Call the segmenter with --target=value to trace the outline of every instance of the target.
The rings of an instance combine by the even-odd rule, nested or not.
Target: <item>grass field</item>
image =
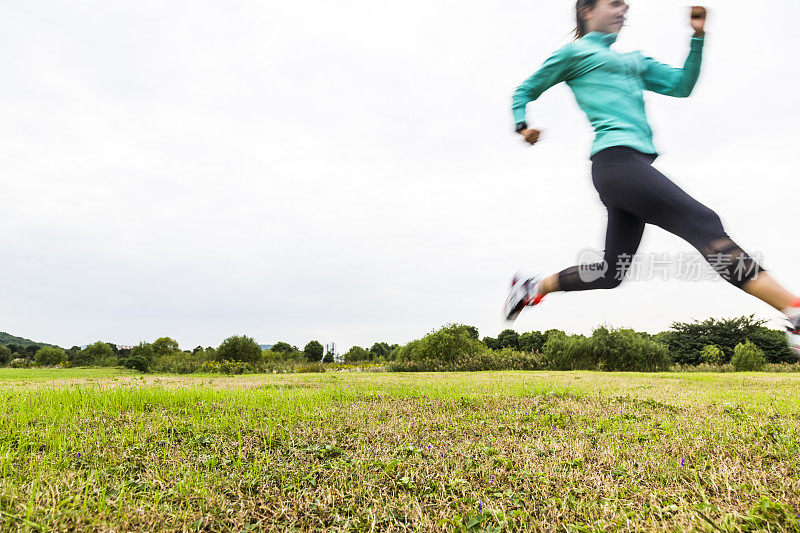
[[[492,372],[441,374],[335,373],[240,376],[140,376],[129,372],[75,369],[58,371],[0,370],[0,396],[3,400],[0,440],[0,530],[138,530],[217,531],[286,530],[430,531],[434,530],[593,531],[621,530],[800,531],[800,374],[657,374],[574,372]]]

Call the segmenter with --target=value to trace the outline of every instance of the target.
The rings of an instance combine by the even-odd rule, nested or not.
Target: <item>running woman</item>
[[[541,132],[526,123],[526,106],[549,88],[565,81],[596,132],[590,154],[592,182],[608,212],[603,262],[572,266],[549,276],[524,277],[517,273],[513,278],[504,309],[505,319],[514,321],[525,306],[537,306],[548,293],[615,288],[619,285],[641,241],[645,224],[654,224],[684,239],[699,251],[721,277],[736,287],[762,300],[783,313],[787,321],[787,342],[796,355],[800,356],[800,298],[786,290],[728,236],[716,212],[696,200],[651,165],[658,155],[652,141],[652,132],[646,119],[643,90],[680,98],[689,97],[699,76],[705,33],[706,9],[699,6],[691,6],[690,23],[694,31],[690,44],[690,51],[683,68],[673,68],[639,52],[619,53],[611,49],[625,23],[628,6],[624,0],[577,0],[575,39],[554,52],[537,71],[520,85],[513,95],[512,108],[517,131],[528,144],[536,145]]]

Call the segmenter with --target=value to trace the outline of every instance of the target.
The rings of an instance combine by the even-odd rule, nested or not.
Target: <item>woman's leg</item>
[[[639,199],[652,200],[654,193],[664,198],[664,202],[660,208],[651,210],[649,221],[683,238],[700,251],[709,263],[726,281],[763,301],[780,311],[784,311],[797,297],[777,283],[769,273],[734,242],[724,229],[719,216],[714,211],[697,201],[653,167],[649,167],[653,170],[648,175],[652,187],[647,189],[647,193],[640,196]]]
[[[782,311],[794,300],[795,296],[779,285],[772,277],[765,274],[766,270],[741,249],[726,233],[717,213],[693,198],[651,165],[653,157],[625,147],[615,147],[593,155],[592,175],[593,181],[604,203],[625,211],[645,222],[654,224],[684,239],[697,249],[715,270],[728,282]],[[542,291],[570,290],[571,286],[565,287],[560,273],[547,279]]]
[[[775,281],[768,272],[762,271],[757,277],[746,282],[742,287],[744,291],[758,298],[779,310],[784,311],[798,299],[795,296]]]
[[[576,291],[598,289],[610,289],[619,286],[640,244],[645,224],[641,219],[622,209],[607,205],[608,219],[605,240],[605,247],[603,261],[595,263],[576,265],[565,269],[545,279],[540,290],[540,294],[557,290],[568,291]]]

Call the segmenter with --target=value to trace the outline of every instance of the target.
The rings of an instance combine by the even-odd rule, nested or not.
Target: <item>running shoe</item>
[[[786,327],[786,332],[787,342],[795,357],[800,358],[800,298],[796,298],[792,303],[785,314],[788,324]]]
[[[539,295],[539,288],[543,278],[537,275],[527,278],[517,272],[513,278],[509,290],[508,296],[503,309],[503,314],[508,321],[514,321],[525,307],[529,305],[534,306],[541,302],[545,295]]]

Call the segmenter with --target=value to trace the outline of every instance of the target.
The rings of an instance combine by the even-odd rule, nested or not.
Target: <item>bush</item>
[[[305,346],[303,352],[305,353],[306,357],[309,362],[317,362],[321,361],[323,355],[324,349],[321,343],[315,340],[312,340]]]
[[[4,345],[0,345],[0,366],[4,366],[8,364],[11,360],[12,353],[11,349]]]
[[[713,344],[710,344],[705,346],[701,352],[700,357],[701,361],[707,364],[716,366],[721,365],[724,357],[723,351]]]
[[[154,364],[155,360],[155,353],[152,345],[141,341],[140,344],[132,348],[129,355],[122,361],[123,366],[142,372],[146,372],[150,371]]]
[[[9,366],[12,368],[30,368],[30,360],[26,358],[18,358],[20,357],[11,359]]]
[[[352,346],[343,356],[343,360],[346,362],[369,361],[370,357],[370,353],[365,349],[359,346]]]
[[[539,370],[545,368],[545,362],[541,353],[529,353],[517,351],[510,348],[504,348],[500,350],[486,350],[451,361],[443,361],[439,359],[433,359],[405,360],[392,362],[386,370],[398,372],[414,372],[419,371],[432,372],[445,371],[449,372],[464,371],[509,370]]]
[[[641,372],[662,371],[668,370],[672,361],[667,347],[661,344],[643,336],[632,329],[623,328],[611,329],[602,326],[595,329],[587,342],[592,355],[587,361],[597,360],[597,370],[608,371],[637,371]]]
[[[160,356],[156,356],[150,370],[156,372],[183,374],[196,373],[200,370],[205,361],[195,356],[190,352],[180,352]]]
[[[549,369],[556,370],[596,370],[598,361],[589,343],[589,339],[582,335],[567,335],[562,332],[554,332],[548,336],[543,348],[543,353]]]
[[[91,365],[112,366],[117,363],[113,350],[106,342],[98,341],[77,352],[74,357],[70,362],[72,366],[87,366]]]
[[[39,349],[34,356],[35,363],[39,366],[53,366],[58,365],[64,362],[66,358],[65,351],[59,347],[54,347],[46,346]]]
[[[735,372],[746,371],[759,371],[763,369],[766,364],[766,359],[763,351],[748,339],[744,344],[737,344],[734,349],[734,354],[731,363]]]
[[[324,372],[326,371],[325,367],[322,363],[318,362],[313,362],[296,370],[298,372],[302,373],[311,372]]]
[[[398,350],[397,355],[398,362],[413,360],[420,361],[432,361],[453,362],[472,357],[486,351],[486,346],[475,338],[471,327],[460,324],[448,324],[437,330],[433,331],[421,339],[410,342]]]
[[[254,339],[244,335],[242,336],[232,336],[225,339],[216,351],[215,357],[217,361],[239,361],[253,363],[260,363],[262,360],[262,353],[261,349]]]
[[[705,346],[712,344],[721,349],[724,355],[721,360],[722,364],[730,362],[736,345],[750,340],[763,351],[766,359],[769,363],[793,362],[797,360],[793,355],[785,340],[785,332],[781,330],[772,330],[763,325],[767,320],[754,318],[754,314],[747,316],[721,320],[710,318],[701,322],[689,323],[673,322],[671,331],[661,332],[653,337],[667,345],[676,363],[687,365],[695,365],[701,362],[701,353]]]
[[[202,372],[233,374],[255,373],[263,371],[259,364],[243,361],[239,361],[225,360],[223,361],[207,361],[199,365],[198,370]]]

